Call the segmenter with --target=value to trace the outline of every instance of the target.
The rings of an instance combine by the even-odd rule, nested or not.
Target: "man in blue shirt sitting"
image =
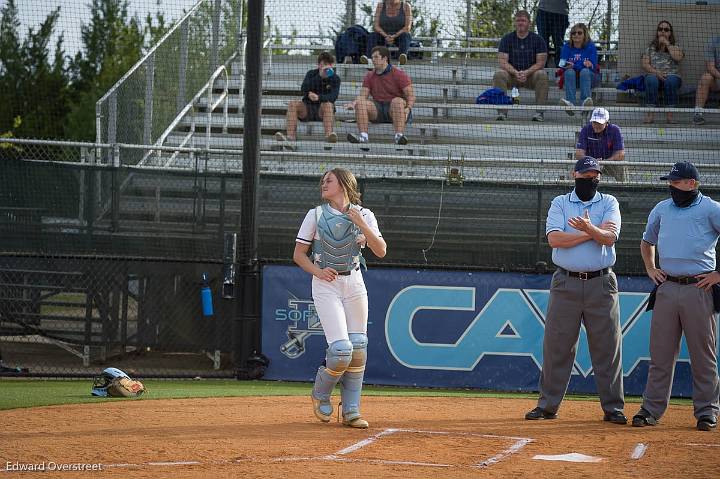
[[[593,157],[586,157],[577,161],[574,168],[575,188],[571,193],[554,197],[547,216],[546,233],[549,245],[553,248],[552,259],[557,267],[552,279],[545,324],[543,347],[543,361],[539,384],[539,397],[537,407],[524,415],[527,420],[555,419],[570,379],[576,352],[581,323],[585,326],[597,389],[604,415],[602,420],[617,424],[625,424],[623,382],[617,279],[611,268],[616,260],[614,244],[618,239],[621,223],[618,201],[613,196],[597,192],[601,168]]]
[[[500,70],[496,71],[493,78],[493,87],[507,91],[514,87],[520,87],[535,90],[535,104],[542,105],[547,104],[548,90],[548,78],[544,70],[545,63],[547,58],[547,47],[544,40],[537,34],[530,30],[530,17],[528,11],[520,10],[515,15],[515,26],[516,30],[503,36],[498,47],[498,58]],[[498,110],[497,121],[507,120],[507,110]],[[544,121],[543,111],[537,111],[532,120],[540,122]]]
[[[717,365],[717,325],[715,301],[720,275],[716,270],[716,247],[720,231],[720,204],[699,192],[699,172],[691,162],[677,162],[669,174],[660,179],[668,181],[671,198],[661,201],[651,211],[640,247],[647,274],[657,287],[651,296],[649,309],[653,309],[650,333],[650,363],[642,406],[633,419],[633,427],[655,426],[666,410],[670,396],[676,359],[679,352],[681,338],[684,332],[690,357],[693,382],[692,394],[697,430],[710,431],[716,428],[720,405],[720,383]],[[660,268],[656,267],[655,257],[657,247]]]

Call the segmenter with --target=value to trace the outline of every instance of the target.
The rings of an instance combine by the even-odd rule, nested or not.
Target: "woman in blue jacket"
[[[587,26],[583,23],[576,23],[571,29],[569,41],[564,44],[561,52],[559,66],[565,68],[564,77],[565,98],[559,101],[563,106],[575,106],[581,104],[585,107],[592,107],[591,88],[599,83],[598,60],[597,49],[589,34]],[[580,87],[580,99],[577,103],[576,94],[578,83]],[[567,110],[568,115],[574,116],[574,111]]]

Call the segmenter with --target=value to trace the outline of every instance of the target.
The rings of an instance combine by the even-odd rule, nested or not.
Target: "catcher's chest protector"
[[[334,214],[326,203],[316,208],[317,229],[319,240],[313,240],[313,254],[314,262],[323,268],[328,267],[332,268],[339,272],[351,271],[360,264],[364,264],[360,247],[356,241],[361,230],[344,214]]]

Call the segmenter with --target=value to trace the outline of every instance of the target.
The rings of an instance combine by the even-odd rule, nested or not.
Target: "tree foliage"
[[[144,51],[164,34],[169,27],[161,13],[145,18],[144,23],[137,17],[128,15],[128,0],[92,0],[90,6],[91,20],[81,26],[82,49],[72,58],[67,56],[63,47],[63,34],[54,35],[61,13],[60,7],[51,11],[39,26],[29,28],[27,34],[21,40],[19,15],[16,0],[7,0],[0,12],[0,91],[13,93],[4,95],[0,106],[0,133],[12,132],[13,137],[64,138],[78,140],[95,140],[95,103],[114,83],[140,59]],[[49,45],[53,37],[57,38],[54,46]]]
[[[64,126],[62,122],[48,121],[48,111],[62,118],[68,111],[68,82],[64,64],[63,37],[59,35],[53,54],[49,46],[60,12],[60,8],[53,10],[40,25],[37,29],[30,28],[22,42],[19,35],[19,13],[14,0],[8,0],[1,11],[0,30],[0,92],[12,92],[3,96],[3,100],[0,104],[0,132],[13,131],[15,136],[33,136],[43,138],[58,138],[64,136]]]

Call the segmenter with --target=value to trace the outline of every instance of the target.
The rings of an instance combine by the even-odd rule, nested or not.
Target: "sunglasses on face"
[[[570,33],[572,34],[571,35],[575,36],[576,35],[584,35],[584,32],[580,31],[574,31]]]
[[[659,32],[671,32],[672,30],[670,28],[664,27],[660,27],[656,30]]]

